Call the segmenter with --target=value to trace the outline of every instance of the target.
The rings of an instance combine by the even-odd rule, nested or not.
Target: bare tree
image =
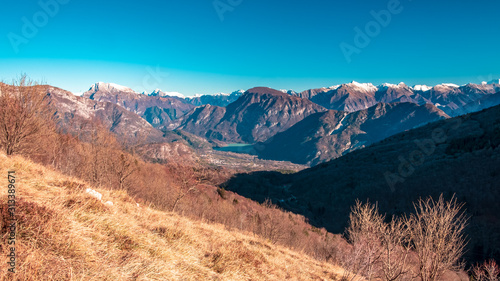
[[[0,146],[7,155],[12,155],[18,153],[33,153],[36,149],[40,147],[41,141],[46,134],[54,130],[54,115],[55,111],[51,108],[48,97],[43,87],[36,84],[23,75],[11,85],[0,83]]]
[[[410,251],[409,242],[410,235],[407,227],[404,221],[394,216],[391,221],[382,227],[380,235],[382,244],[383,252],[382,256],[380,260],[381,278],[386,281],[396,281],[409,280],[410,276],[410,266],[408,260],[408,256]]]
[[[369,203],[363,204],[359,201],[356,201],[356,204],[352,207],[350,217],[350,223],[347,232],[348,239],[352,246],[351,250],[347,252],[348,257],[345,257],[342,265],[347,269],[343,278],[345,280],[354,280],[355,276],[362,275],[371,280],[375,273],[375,267],[382,255],[382,242],[380,238],[381,229],[384,228],[384,216],[379,214],[377,206]]]
[[[80,173],[86,180],[95,185],[112,187],[112,179],[109,175],[115,172],[112,168],[113,161],[120,161],[113,157],[118,153],[116,153],[120,148],[114,136],[97,120],[90,120],[83,124],[81,128],[79,137],[83,142],[83,154],[86,162],[82,167]]]
[[[179,202],[188,194],[193,191],[197,191],[196,187],[199,183],[194,171],[193,168],[187,167],[178,167],[176,171],[179,177],[180,181],[180,186],[178,189],[172,205],[171,211],[174,212]]]
[[[139,166],[138,164],[138,160],[132,156],[128,154],[118,151],[112,153],[115,155],[111,164],[111,169],[116,178],[118,182],[118,188],[121,190],[127,189],[128,185],[127,181],[132,174],[137,171]]]
[[[285,239],[285,226],[282,225],[286,220],[283,212],[280,212],[279,208],[275,205],[274,205],[270,199],[266,199],[262,204],[265,209],[264,221],[263,219],[262,223],[261,234],[264,237],[269,239],[272,243],[276,243],[284,239]]]
[[[458,270],[462,268],[458,261],[463,254],[466,243],[463,232],[468,219],[461,210],[464,204],[458,204],[455,197],[446,203],[441,194],[437,202],[431,198],[424,200],[420,199],[414,206],[416,212],[406,219],[407,226],[410,232],[411,241],[411,245],[418,258],[418,270],[417,275],[423,281],[437,281],[446,270]]]

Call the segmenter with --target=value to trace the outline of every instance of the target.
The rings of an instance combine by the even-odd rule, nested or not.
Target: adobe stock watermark
[[[225,18],[224,19],[224,14],[228,12],[233,12],[236,7],[242,4],[243,0],[214,0],[212,3],[213,6],[221,22],[223,22]]]
[[[16,207],[16,171],[8,171],[7,177],[8,187],[8,202],[7,200],[9,222],[7,240],[8,247],[6,247],[9,253],[7,256],[8,260],[7,264],[9,265],[8,272],[12,273],[16,273],[16,257],[17,259],[16,250],[16,236],[17,230]]]
[[[417,148],[409,153],[406,157],[403,155],[398,155],[398,160],[399,164],[396,172],[385,171],[384,175],[385,179],[392,192],[395,192],[395,186],[399,183],[404,183],[406,178],[410,177],[415,172],[417,168],[425,163],[427,157],[431,156],[436,151],[437,145],[446,142],[448,136],[443,128],[435,128],[432,132],[430,138],[422,140],[415,140],[414,143]],[[451,126],[451,130],[457,130],[462,124],[462,117],[458,117],[451,122],[457,122]]]
[[[19,47],[24,44],[28,44],[30,39],[33,39],[38,33],[40,29],[44,27],[49,23],[49,19],[54,17],[58,14],[60,10],[60,6],[69,3],[70,0],[39,0],[38,3],[40,10],[34,13],[30,18],[26,17],[21,17],[22,25],[19,35],[18,33],[10,32],[7,35],[10,43],[15,53],[18,54],[20,51]]]
[[[382,28],[386,28],[391,22],[394,15],[400,14],[404,9],[404,8],[399,0],[390,0],[387,4],[387,8],[377,12],[373,10],[369,12],[374,19],[365,24],[363,29],[357,26],[354,29],[355,34],[353,39],[353,43],[341,42],[339,46],[347,62],[350,63],[352,62],[352,57],[354,54],[358,54],[371,43],[372,39],[378,36],[382,32]]]
[[[136,87],[132,87],[132,90],[133,89],[140,92],[146,92],[152,89],[158,89],[170,75],[170,73],[166,72],[161,69],[159,65],[155,66],[157,67],[146,66],[144,70],[145,70],[143,77],[142,75],[141,85],[136,85]]]

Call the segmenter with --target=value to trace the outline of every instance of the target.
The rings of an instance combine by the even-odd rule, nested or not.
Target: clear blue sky
[[[222,14],[215,9],[213,0],[100,1],[94,0],[40,0],[59,4],[57,9],[44,10],[36,0],[18,0],[3,2],[0,20],[0,80],[9,81],[23,71],[35,79],[76,92],[86,91],[96,81],[112,82],[141,90],[151,91],[155,88],[187,94],[225,92],[259,86],[299,90],[337,84],[352,81],[379,83],[435,84],[441,81],[462,84],[500,77],[500,0],[455,1],[447,0],[400,0],[400,13],[392,14],[390,22],[372,37],[369,43],[350,56],[351,62],[347,61],[340,47],[342,41],[355,47],[355,27],[363,29],[374,19],[370,12],[387,9],[388,0],[321,1],[317,0],[302,1],[244,0],[217,0],[221,10],[229,3],[238,4]],[[36,32],[27,28],[26,20],[37,28]]]

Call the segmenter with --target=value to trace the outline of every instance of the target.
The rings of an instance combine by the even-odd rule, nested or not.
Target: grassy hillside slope
[[[4,154],[0,154],[0,169],[2,192],[0,198],[1,214],[1,255],[0,280],[333,280],[337,279],[343,270],[330,264],[318,261],[302,253],[293,251],[244,232],[227,229],[221,225],[193,221],[173,213],[158,211],[148,207],[139,205],[126,192],[96,189],[83,182],[66,176],[20,157],[7,158]],[[7,175],[9,170],[16,171],[16,216],[17,220],[16,263],[16,275],[7,272],[7,242],[9,215],[7,208]],[[102,202],[86,192],[88,187],[102,193]],[[103,203],[111,200],[112,205]]]

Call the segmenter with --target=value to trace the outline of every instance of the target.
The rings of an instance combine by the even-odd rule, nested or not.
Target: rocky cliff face
[[[181,129],[198,135],[203,136],[212,141],[230,143],[244,142],[248,143],[252,143],[265,140],[277,133],[285,130],[289,128],[306,117],[314,113],[325,111],[326,109],[308,100],[286,94],[282,92],[268,88],[254,88],[247,91],[237,100],[229,105],[225,108],[206,105],[195,109],[185,116],[181,118],[173,125],[168,129]]]
[[[84,129],[86,124],[90,121],[96,121],[100,123],[105,127],[125,141],[133,143],[141,141],[152,142],[163,140],[163,133],[156,129],[145,120],[136,114],[127,110],[122,107],[110,102],[104,102],[93,100],[83,97],[76,96],[69,92],[55,87],[45,86],[48,97],[50,97],[52,106],[56,109],[59,117],[59,125],[68,132],[77,133]]]
[[[300,164],[313,165],[339,157],[354,150],[365,147],[375,142],[400,132],[435,121],[449,117],[442,111],[430,104],[421,106],[411,103],[401,103],[385,104],[381,103],[367,109],[351,113],[332,110],[311,115],[285,131],[276,135],[265,142],[255,145],[256,150],[261,157],[277,160],[285,160]]]
[[[132,89],[110,83],[104,83],[100,82],[93,85],[88,91],[83,94],[83,97],[96,101],[109,102],[120,106],[142,117],[155,127],[161,127],[180,117],[195,107],[183,98],[164,95],[147,95],[134,92]]]

